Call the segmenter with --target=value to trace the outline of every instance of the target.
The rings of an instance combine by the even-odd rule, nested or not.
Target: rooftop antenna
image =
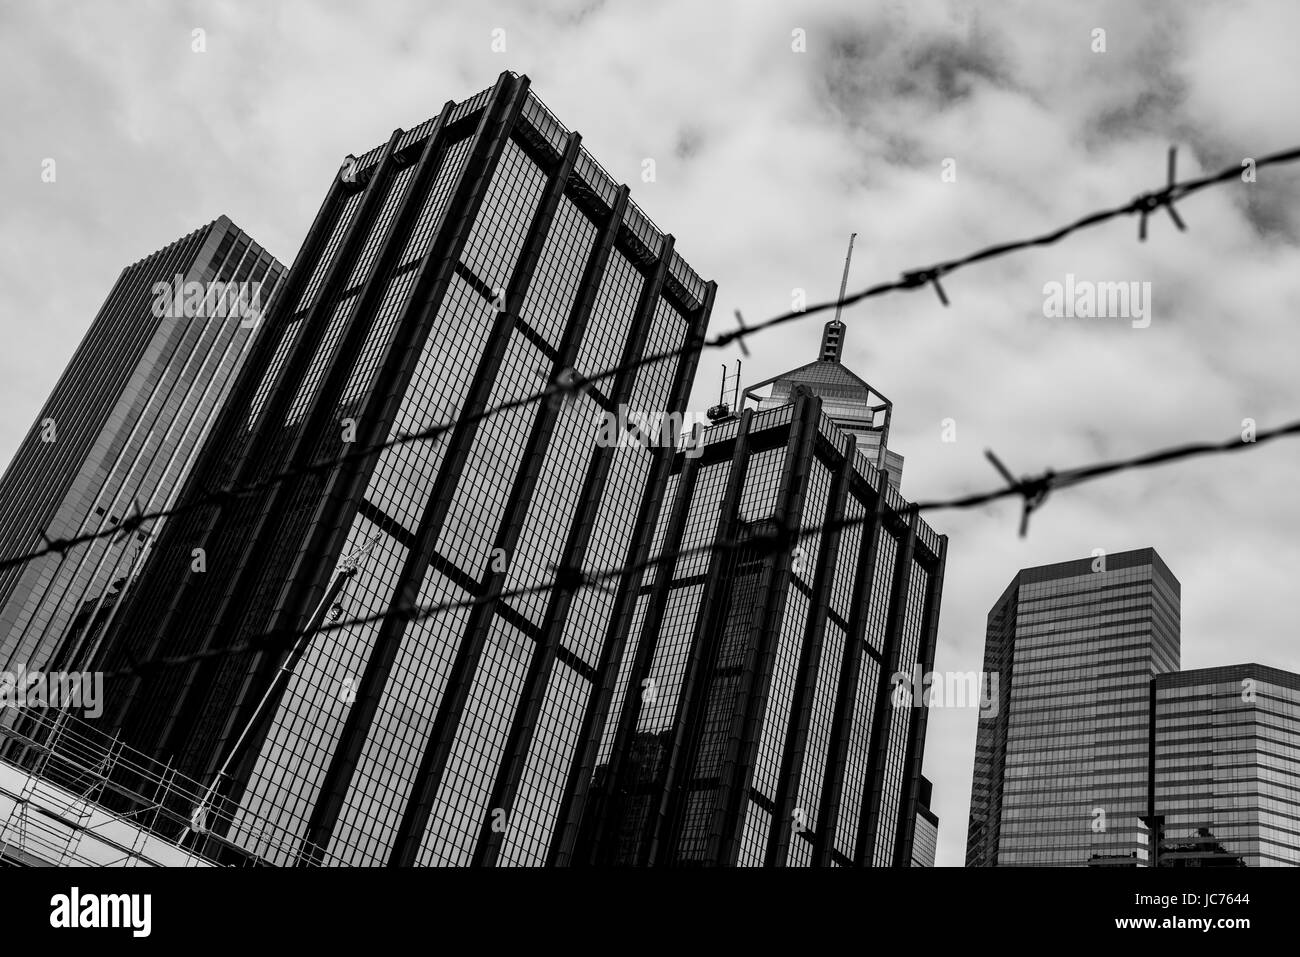
[[[842,302],[845,297],[853,247],[856,236],[856,231],[850,236],[834,318],[824,326],[822,346],[819,358],[823,361],[839,362],[841,358],[845,327],[840,318],[842,310]]]
[[[737,407],[740,378],[742,365],[741,360],[737,359],[735,375],[730,375],[726,364],[722,364],[722,374],[720,388],[719,403],[707,410],[706,414],[710,421],[716,423],[730,419],[734,414],[733,410]],[[728,398],[728,383],[731,383],[730,402]]]

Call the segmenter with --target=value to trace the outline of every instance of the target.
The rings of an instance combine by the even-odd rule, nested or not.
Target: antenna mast
[[[845,296],[850,265],[853,247],[856,236],[856,232],[851,234],[846,255],[843,274],[834,319],[835,322],[839,323],[842,306],[842,301]]]

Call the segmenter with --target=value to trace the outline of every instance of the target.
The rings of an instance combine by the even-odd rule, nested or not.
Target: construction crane
[[[332,621],[340,618],[341,610],[336,601],[347,582],[357,574],[363,559],[369,556],[382,536],[377,531],[363,544],[341,559],[336,566],[329,586],[310,618],[307,625],[284,660],[219,769],[215,777],[191,815],[190,823],[177,843],[182,845],[190,833],[203,834],[208,832],[207,820],[212,801],[222,781],[228,778],[230,769],[253,730],[259,722],[266,707],[290,676],[308,642],[327,618]]]

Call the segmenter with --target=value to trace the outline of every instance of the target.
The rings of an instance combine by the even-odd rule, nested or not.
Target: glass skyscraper
[[[935,867],[938,839],[938,817],[931,808],[932,792],[932,784],[929,779],[922,777],[918,797],[911,864],[916,867]]]
[[[908,509],[870,448],[867,452],[825,412],[852,374],[831,369],[828,400],[802,380],[789,391],[787,403],[765,401],[701,432],[698,445],[675,456],[649,556],[667,556],[638,576],[611,713],[601,743],[574,859],[577,863],[688,866],[907,866],[910,861],[927,711],[910,703],[894,708],[889,690],[896,674],[930,669],[935,649],[946,540]],[[814,365],[838,366],[838,354]]]
[[[556,863],[583,809],[575,795],[603,729],[619,657],[618,629],[632,597],[631,573],[602,587],[580,587],[579,570],[621,566],[648,548],[652,513],[672,460],[672,445],[602,442],[600,423],[622,406],[657,414],[683,410],[699,351],[586,383],[601,370],[694,343],[705,330],[714,292],[581,145],[530,91],[528,78],[506,73],[491,87],[342,165],[276,304],[261,343],[206,446],[192,498],[231,483],[258,490],[199,510],[169,526],[106,643],[110,669],[161,657],[177,662],[120,681],[109,697],[121,707],[106,723],[129,743],[193,779],[210,782],[329,586],[338,557],[369,545],[322,631],[314,635],[222,788],[210,828],[254,859],[274,864],[431,865]],[[448,421],[450,429],[368,455],[347,453]],[[552,383],[572,386],[552,402],[521,401]],[[411,607],[456,606],[413,619]],[[477,412],[517,401],[509,410],[476,420]]]
[[[45,541],[113,530],[138,509],[151,513],[171,507],[192,469],[197,452],[250,351],[284,270],[279,262],[224,216],[124,269],[0,481],[0,560],[40,549]],[[95,642],[151,548],[160,520],[127,535],[106,537],[0,571],[0,670],[80,670],[93,655]]]
[[[1151,813],[1161,821],[1163,837],[1157,862],[1161,866],[1300,866],[1300,675],[1256,664],[1241,664],[1158,675],[1151,684],[1155,720],[1151,759]]]
[[[1151,845],[1141,818],[1146,814],[1151,678],[1178,669],[1180,653],[1180,584],[1153,549],[1148,548],[1020,570],[988,614],[984,672],[998,675],[998,703],[979,718],[966,858],[967,866],[1094,866],[1147,864]]]

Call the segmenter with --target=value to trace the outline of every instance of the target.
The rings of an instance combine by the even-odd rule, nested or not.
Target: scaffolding
[[[13,714],[0,728],[0,862],[21,866],[256,866],[265,862],[221,835],[225,828],[215,826],[200,835],[188,831],[192,812],[204,790],[198,783],[126,746],[122,741],[63,711],[41,710]],[[229,813],[213,824],[230,824]]]

